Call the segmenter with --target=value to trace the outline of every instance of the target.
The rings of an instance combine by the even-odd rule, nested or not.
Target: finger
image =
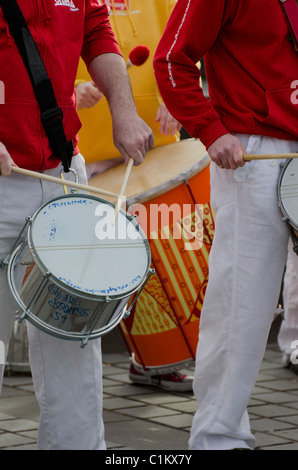
[[[243,157],[246,151],[245,151],[244,147],[240,148],[235,151],[234,159],[239,168],[240,167],[244,166],[246,162],[244,161]]]
[[[160,121],[161,111],[161,107],[159,107],[157,111],[156,118],[155,117],[155,122],[159,122]]]
[[[95,103],[96,105],[96,102],[91,101],[89,98],[85,100],[83,104],[83,107],[87,109],[89,109],[94,106]]]
[[[168,136],[171,132],[172,125],[173,123],[173,119],[171,115],[167,114],[164,120],[164,135]]]
[[[171,134],[174,135],[175,135],[175,133],[180,131],[182,127],[179,122],[175,119],[174,118],[171,126]]]
[[[154,138],[153,133],[150,133],[148,141],[148,147],[147,151],[148,151],[154,147]]]
[[[131,158],[133,158],[134,162],[134,166],[137,166],[141,164],[144,160],[144,158],[145,154],[143,150],[139,150],[139,149],[132,151],[133,150],[128,150],[124,147],[122,147],[121,151],[121,155],[123,156],[126,166]]]
[[[224,161],[224,166],[227,170],[228,169],[236,170],[238,167],[237,163],[236,163],[234,158],[234,154],[233,152],[229,152],[226,156],[226,159]]]
[[[160,132],[165,135],[169,135],[172,119],[173,119],[171,115],[168,111],[164,104],[162,104],[159,109],[159,113],[160,119],[159,117],[160,127]]]
[[[134,157],[134,164],[135,166],[139,166],[142,162],[143,163],[145,157],[145,153],[144,155],[141,151],[138,151]]]
[[[100,98],[101,100],[102,94],[100,92],[97,87],[92,86],[90,90],[90,93],[92,97],[93,97],[96,102],[98,102]]]
[[[126,164],[128,164],[129,158],[133,158],[134,162],[134,166],[138,166],[143,163],[144,159],[144,154],[139,150],[135,152],[134,155],[128,155],[128,159],[126,156],[125,160]]]
[[[162,116],[160,127],[161,132],[166,136],[168,136],[171,132],[172,126],[174,122],[174,120],[172,116],[166,111]]]
[[[154,137],[152,132],[150,128],[149,127],[149,132],[148,132],[146,137],[144,141],[144,151],[145,149],[144,157],[145,159],[145,156],[150,149],[154,147]]]
[[[10,160],[6,160],[2,162],[1,161],[0,168],[0,174],[3,176],[9,176],[11,172],[11,167],[12,165]]]
[[[160,123],[159,130],[161,134],[165,134],[166,136],[166,117],[162,111],[163,110],[161,110],[159,122]]]
[[[4,176],[9,176],[11,172],[11,167],[12,165],[16,166],[16,165],[12,159],[5,146],[0,141],[0,174]]]

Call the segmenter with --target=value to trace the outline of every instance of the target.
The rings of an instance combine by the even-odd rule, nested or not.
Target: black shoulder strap
[[[297,0],[280,0],[281,5],[289,28],[290,33],[290,37],[294,44],[295,50],[298,51],[298,11]]]
[[[73,143],[67,141],[63,126],[63,113],[56,100],[51,82],[48,76],[38,50],[25,20],[16,0],[0,0],[0,5],[4,15],[9,25],[9,30],[17,45],[29,75],[41,113],[41,119],[47,134],[51,148],[55,156],[62,160],[64,171],[68,173],[73,153]]]

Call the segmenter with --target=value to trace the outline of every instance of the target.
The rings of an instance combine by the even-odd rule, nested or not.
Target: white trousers
[[[38,442],[38,450],[96,450],[105,449],[103,420],[102,419],[102,371],[101,348],[100,340],[91,340],[83,350],[79,342],[62,340],[40,331],[28,323],[29,355],[35,391],[40,408],[40,418]],[[4,259],[21,232],[26,216],[32,216],[44,202],[63,194],[63,187],[59,185],[32,178],[14,174],[7,177],[0,177],[0,260]],[[16,308],[8,291],[6,279],[6,269],[0,269],[0,339],[5,345],[7,349],[12,330]],[[78,155],[73,158],[72,166],[78,173],[80,183],[87,184],[87,180],[83,158]],[[61,166],[54,170],[45,173],[60,177]],[[0,391],[2,386],[3,366],[1,366],[0,381]],[[72,173],[65,174],[65,178],[72,178]]]
[[[289,234],[288,227],[282,220],[278,205],[277,196],[278,179],[280,174],[280,161],[261,160],[248,163],[235,171],[221,169],[211,163],[211,202],[216,213],[215,226],[215,234],[209,262],[209,280],[202,312],[193,386],[198,405],[198,409],[193,420],[189,444],[191,450],[221,450],[237,448],[254,448],[255,441],[250,429],[247,407],[265,351],[268,335],[278,300],[283,272],[286,259]],[[297,151],[297,143],[257,136],[241,136],[240,137],[248,153],[272,153],[293,152]]]

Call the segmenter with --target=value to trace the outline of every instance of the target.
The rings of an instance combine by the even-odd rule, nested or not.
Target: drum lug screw
[[[124,320],[128,318],[130,314],[130,309],[126,309],[125,314],[124,312],[123,318]]]
[[[27,312],[25,309],[24,311],[20,317],[19,316],[18,323],[21,324],[23,320],[27,317]]]
[[[89,339],[89,334],[88,337],[83,339],[81,342],[81,349],[84,349],[87,344]]]
[[[107,295],[105,299],[107,303],[111,302],[111,298],[108,296]]]

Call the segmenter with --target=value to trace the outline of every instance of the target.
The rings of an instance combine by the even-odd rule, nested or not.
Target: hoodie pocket
[[[295,104],[295,100],[294,98],[296,91],[290,86],[272,90],[266,90],[265,95],[267,106],[267,114],[265,118],[259,120],[263,123],[284,131],[294,136],[298,136],[298,104]]]

